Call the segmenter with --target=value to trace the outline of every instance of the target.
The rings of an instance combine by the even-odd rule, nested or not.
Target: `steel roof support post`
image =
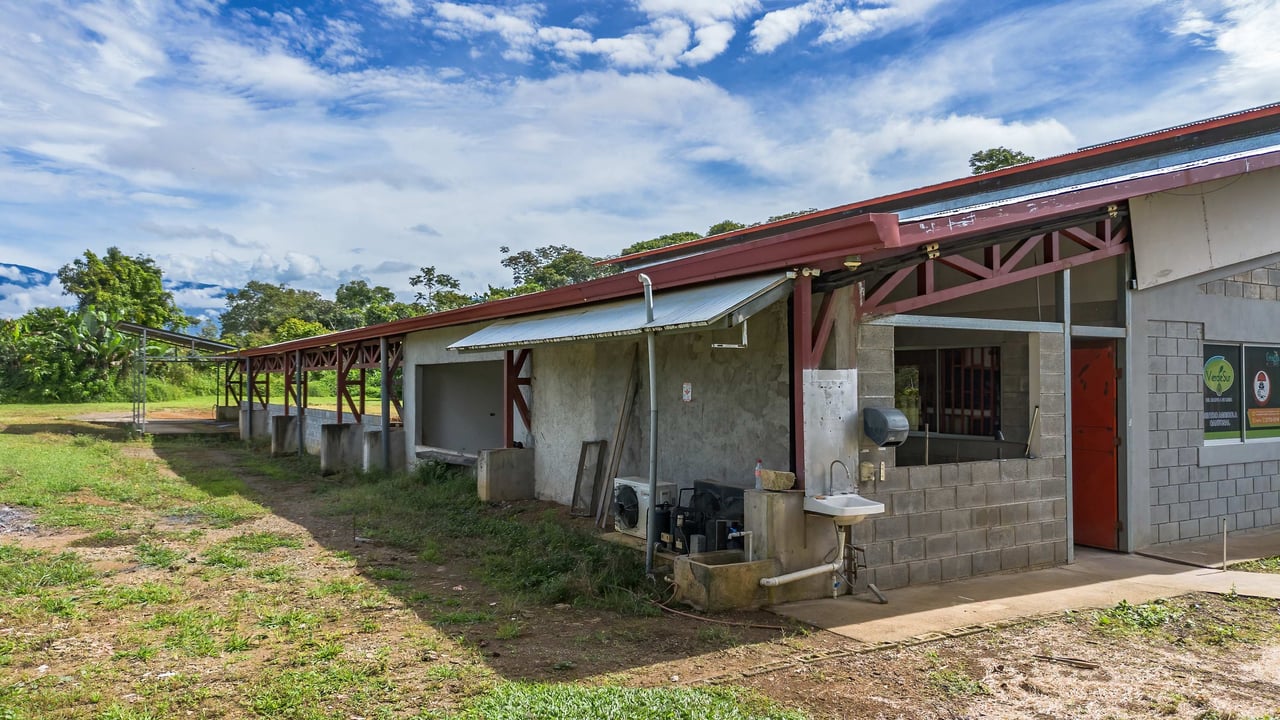
[[[381,410],[381,450],[384,471],[391,472],[391,441],[390,437],[391,373],[389,366],[387,337],[379,337],[380,396]]]
[[[792,299],[792,369],[791,397],[792,413],[792,468],[796,478],[796,489],[805,490],[804,391],[804,371],[812,366],[813,340],[812,307],[812,278],[806,269],[796,278]]]
[[[336,393],[337,415],[336,420],[339,425],[343,422],[343,407],[344,397],[346,393],[346,375],[345,366],[343,360],[343,347],[339,343],[335,348],[335,355],[337,368],[336,387]]]
[[[245,434],[245,441],[251,443],[253,431],[253,410],[254,400],[253,395],[252,362],[250,357],[244,357],[244,392],[243,397],[247,398],[247,431]]]
[[[1064,360],[1064,465],[1066,478],[1065,489],[1066,519],[1066,559],[1068,564],[1074,563],[1074,511],[1072,426],[1073,422],[1072,401],[1072,392],[1073,380],[1071,363],[1072,351],[1071,325],[1072,321],[1071,294],[1071,272],[1069,267],[1059,272],[1056,288],[1056,300],[1058,319],[1063,324]]]
[[[297,430],[298,452],[299,458],[305,454],[305,413],[303,409],[302,392],[304,373],[302,351],[300,349],[295,351],[296,378],[294,395],[297,406]],[[286,392],[286,412],[288,406]]]

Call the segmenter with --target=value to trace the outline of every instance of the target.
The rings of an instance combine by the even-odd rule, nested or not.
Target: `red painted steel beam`
[[[825,293],[817,315],[816,325],[817,331],[813,341],[811,356],[813,367],[819,367],[835,323],[837,313],[834,298],[837,291],[833,290]]]
[[[1130,246],[1125,242],[1040,265],[937,291],[930,295],[908,298],[872,307],[864,304],[864,313],[868,316],[895,315],[907,312],[984,291],[1001,287],[1025,280],[1127,253]]]

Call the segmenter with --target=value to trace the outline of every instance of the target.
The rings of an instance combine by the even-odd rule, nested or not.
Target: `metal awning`
[[[639,297],[564,311],[546,313],[496,322],[450,345],[449,349],[467,352],[506,349],[561,342],[588,341],[638,335],[648,332],[668,332],[684,330],[729,328],[741,323],[755,313],[787,296],[792,291],[790,273],[773,273],[766,275],[737,279],[654,294],[654,322],[647,323],[644,298]]]

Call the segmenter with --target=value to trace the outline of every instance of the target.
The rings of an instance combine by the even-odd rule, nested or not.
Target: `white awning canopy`
[[[569,310],[546,313],[496,322],[450,345],[450,349],[466,352],[505,349],[561,342],[579,342],[638,335],[649,332],[668,332],[685,330],[729,328],[739,324],[757,312],[787,296],[791,290],[791,279],[787,273],[773,273],[768,275],[737,279],[666,292],[654,291],[654,322],[647,323],[644,297],[639,297]]]

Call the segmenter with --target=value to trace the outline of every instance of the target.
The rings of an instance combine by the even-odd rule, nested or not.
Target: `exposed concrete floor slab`
[[[1225,593],[1234,590],[1246,595],[1280,598],[1280,575],[1193,568],[1148,557],[1078,548],[1074,564],[1041,570],[964,579],[937,585],[904,588],[887,592],[888,605],[877,604],[860,595],[776,605],[772,611],[865,643],[896,642],[931,633],[945,633],[970,626],[1069,610],[1106,607],[1124,600],[1136,603],[1198,591]]]
[[[1221,569],[1223,553],[1222,535],[1211,538],[1171,543],[1141,549],[1139,553],[1147,556],[1195,566]],[[1271,557],[1280,556],[1280,528],[1264,528],[1231,532],[1227,533],[1227,565]]]

